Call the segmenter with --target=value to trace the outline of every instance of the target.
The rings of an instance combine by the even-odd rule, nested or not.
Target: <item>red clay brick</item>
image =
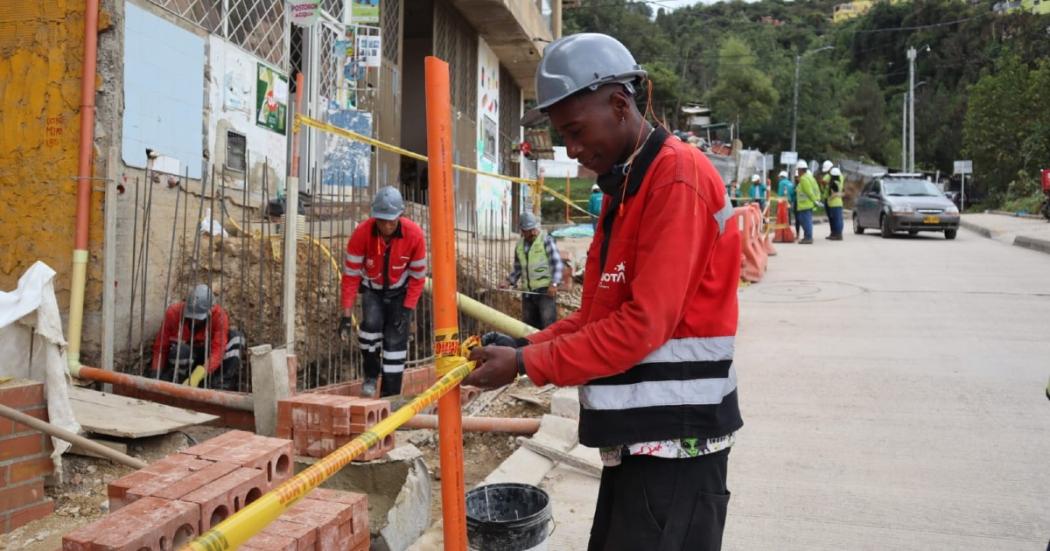
[[[166,487],[150,494],[155,497],[171,500],[176,500],[238,469],[239,465],[217,462],[208,465],[184,478],[178,480]]]
[[[296,551],[314,551],[317,539],[317,531],[316,527],[286,521],[279,519],[266,526],[262,533],[292,538],[296,541]]]
[[[0,461],[6,461],[18,458],[37,455],[45,451],[43,434],[37,433],[20,436],[14,436],[0,440]]]
[[[10,513],[7,530],[10,531],[36,520],[43,518],[53,513],[54,509],[54,501],[47,500],[40,503],[33,504],[16,511]]]
[[[277,534],[263,532],[256,535],[246,541],[239,549],[244,549],[260,551],[299,551],[298,545],[297,541],[293,538]]]
[[[131,501],[127,499],[127,494],[130,489],[149,483],[158,476],[165,476],[172,472],[186,472],[189,466],[195,466],[198,470],[203,467],[200,460],[192,456],[177,454],[173,454],[151,464],[144,468],[113,481],[108,484],[107,489],[111,511],[116,511]]]
[[[320,501],[344,504],[350,506],[353,517],[351,522],[346,523],[341,526],[341,537],[344,542],[354,545],[361,541],[367,540],[369,536],[368,500],[366,494],[348,492],[321,488],[317,488],[309,494],[308,498]]]
[[[6,418],[0,417],[0,437],[19,434],[20,433],[32,433],[37,431],[25,425],[20,424]],[[35,407],[37,408],[26,409],[20,412],[44,421],[48,421],[48,416],[46,407]]]
[[[10,484],[14,484],[24,481],[45,476],[53,472],[54,466],[50,457],[46,455],[14,463],[9,466],[9,476],[8,480]]]
[[[8,485],[0,491],[0,512],[8,512],[40,501],[45,498],[44,485],[42,478],[29,482],[16,485]]]
[[[345,535],[345,531],[341,531],[341,526],[353,521],[353,508],[349,505],[322,501],[305,498],[296,503],[285,513],[280,518],[285,521],[317,527],[316,551],[342,550],[346,548],[343,544],[342,536]]]
[[[195,505],[178,501],[169,501],[151,497],[144,497],[93,524],[95,536],[92,542],[92,551],[136,551],[143,548],[156,549],[179,549],[198,534],[199,510]]]
[[[287,440],[260,436],[240,431],[232,431],[240,434],[232,437],[226,437],[217,445],[208,445],[217,439],[213,439],[183,451],[183,454],[195,455],[201,458],[219,462],[233,463],[246,468],[255,468],[265,471],[268,483],[275,484],[289,478],[292,473],[292,461],[293,449],[292,442]]]
[[[206,531],[263,494],[268,488],[265,472],[258,469],[240,468],[182,497],[181,501],[196,504],[200,511],[200,533]]]
[[[46,405],[44,394],[44,387],[43,383],[27,380],[14,380],[6,383],[0,384],[0,404],[16,409],[24,409],[37,407]]]
[[[124,500],[124,505],[143,497],[152,496],[190,477],[213,464],[209,461],[196,459],[183,464],[170,464],[170,467],[165,467],[154,470],[151,477],[128,488]]]
[[[224,448],[238,446],[244,441],[254,438],[256,435],[249,432],[237,430],[232,430],[188,448],[184,449],[181,453],[188,455],[205,455]]]
[[[6,486],[8,482],[8,478],[9,468],[8,466],[0,466],[0,489]]]

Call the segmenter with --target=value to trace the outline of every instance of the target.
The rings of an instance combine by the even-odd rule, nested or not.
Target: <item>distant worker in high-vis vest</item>
[[[501,288],[508,288],[517,284],[518,280],[522,280],[522,319],[526,324],[542,330],[557,320],[557,313],[555,297],[562,278],[563,264],[553,239],[549,234],[541,229],[539,221],[535,214],[527,211],[522,213],[520,221],[521,239],[518,240],[515,250],[513,269],[505,282],[501,283]]]

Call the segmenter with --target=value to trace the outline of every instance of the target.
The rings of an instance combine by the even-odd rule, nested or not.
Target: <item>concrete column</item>
[[[268,436],[274,436],[276,431],[277,413],[277,401],[291,396],[294,386],[290,383],[288,368],[288,359],[286,350],[282,348],[274,349],[268,344],[252,347],[250,350],[252,366],[252,392],[254,408],[255,430],[257,434]]]

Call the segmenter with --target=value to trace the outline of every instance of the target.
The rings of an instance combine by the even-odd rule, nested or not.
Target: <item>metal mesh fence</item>
[[[285,2],[269,0],[149,0],[154,4],[207,31],[228,40],[249,52],[283,69],[288,67],[288,48],[285,39]]]

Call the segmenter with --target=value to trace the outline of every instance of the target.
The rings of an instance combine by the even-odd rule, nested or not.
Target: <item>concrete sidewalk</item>
[[[981,235],[1001,242],[1050,254],[1050,224],[1046,220],[991,213],[964,214],[961,221],[961,226]]]

